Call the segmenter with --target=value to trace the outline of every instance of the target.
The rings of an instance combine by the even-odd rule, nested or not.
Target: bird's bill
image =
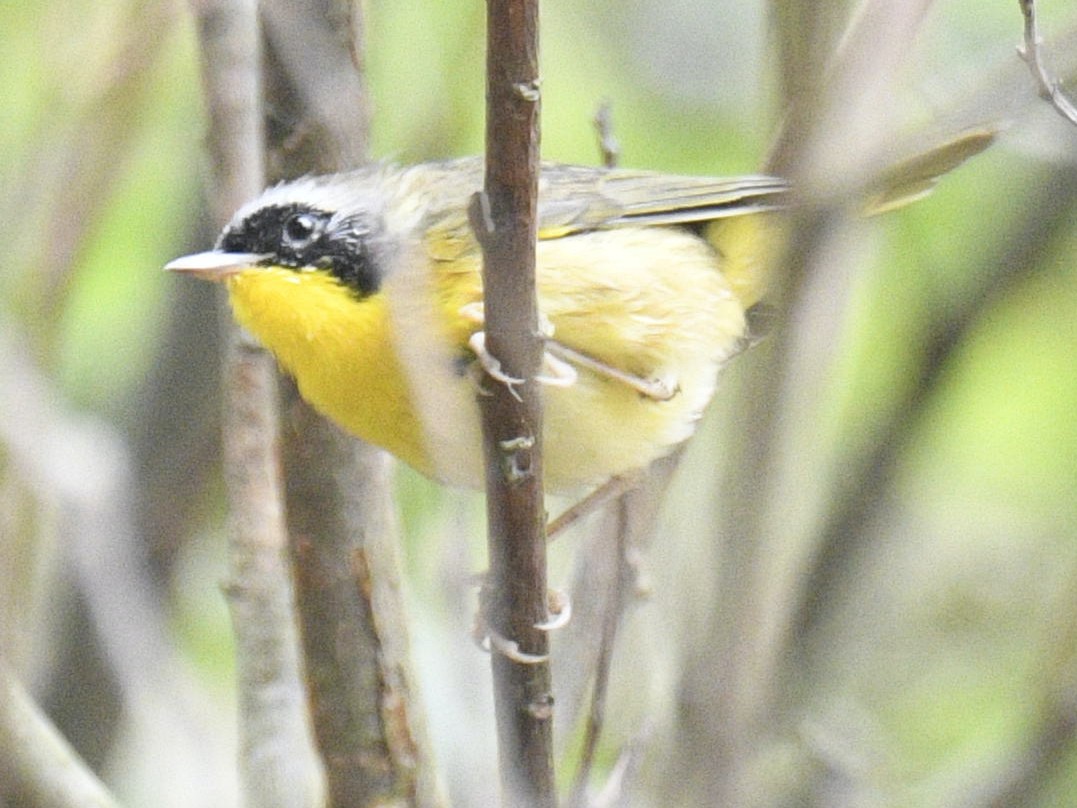
[[[209,281],[223,281],[228,277],[256,265],[267,257],[266,255],[250,253],[232,253],[213,250],[184,256],[174,260],[165,265],[164,270],[191,275]]]

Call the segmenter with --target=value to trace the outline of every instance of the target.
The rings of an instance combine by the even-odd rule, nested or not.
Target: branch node
[[[496,226],[493,218],[491,202],[489,196],[485,190],[480,190],[471,195],[468,207],[468,215],[469,223],[481,245],[485,247],[489,239],[496,231]]]
[[[527,82],[518,82],[513,85],[514,92],[522,99],[531,103],[538,103],[541,97],[540,90],[540,79],[537,78]]]
[[[532,450],[535,444],[534,438],[530,436],[522,436],[509,440],[498,442],[502,455],[502,466],[505,479],[510,486],[516,485],[531,477],[533,466]],[[515,390],[509,389],[515,396]]]
[[[545,693],[529,703],[527,709],[529,714],[537,720],[544,721],[548,721],[552,719],[553,715],[554,700],[552,694]]]

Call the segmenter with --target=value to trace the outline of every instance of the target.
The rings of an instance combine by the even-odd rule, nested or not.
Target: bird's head
[[[366,175],[358,173],[306,178],[273,187],[240,209],[221,233],[213,250],[182,257],[167,264],[166,270],[220,282],[268,268],[291,271],[299,275],[314,273],[331,277],[357,297],[366,297],[379,291],[383,277],[380,245],[383,241],[384,218]]]

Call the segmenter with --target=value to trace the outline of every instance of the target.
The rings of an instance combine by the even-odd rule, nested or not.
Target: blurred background
[[[1042,102],[1016,53],[1023,24],[1017,1],[939,0],[900,47],[899,66],[872,90],[819,166],[899,157],[973,126],[1002,125],[1000,141],[944,180],[925,201],[870,221],[847,217],[820,237],[779,359],[766,344],[735,362],[678,473],[641,566],[642,589],[619,634],[601,763],[608,770],[629,745],[636,805],[699,805],[722,793],[730,805],[1070,805],[1077,790],[1077,144],[1077,132]],[[223,596],[226,520],[219,466],[218,291],[159,271],[169,259],[211,244],[197,47],[188,7],[178,2],[68,0],[57,4],[0,4],[0,79],[7,100],[0,135],[0,203],[5,262],[0,271],[0,656],[126,805],[228,806],[238,801],[231,632]],[[748,0],[589,0],[543,5],[543,157],[564,162],[600,163],[592,116],[609,101],[623,165],[699,174],[751,173],[762,166],[778,124],[782,83],[765,3]],[[397,483],[415,660],[441,773],[454,805],[488,805],[497,785],[487,659],[469,638],[475,602],[467,577],[484,568],[480,496],[444,490],[400,468]],[[477,2],[365,2],[373,156],[406,163],[482,151],[484,6]],[[1077,14],[1070,3],[1043,1],[1041,19],[1058,71],[1076,76]],[[754,423],[775,426],[764,480],[747,474]],[[583,537],[567,537],[554,548],[554,582],[567,585]],[[778,361],[781,383],[758,386],[758,374]],[[561,742],[570,760],[578,730],[565,727]],[[715,760],[736,760],[733,785]],[[772,725],[744,705],[763,700]],[[750,521],[751,547],[735,540]]]

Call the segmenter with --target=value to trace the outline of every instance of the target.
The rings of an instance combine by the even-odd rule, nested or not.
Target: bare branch
[[[1039,32],[1035,0],[1018,0],[1024,19],[1024,45],[1018,48],[1018,55],[1025,61],[1038,85],[1040,96],[1051,104],[1060,115],[1072,124],[1077,125],[1077,108],[1063,90],[1060,81],[1052,76],[1046,65],[1043,52],[1043,41]]]
[[[616,570],[606,581],[607,585],[604,597],[600,644],[592,691],[590,709],[585,726],[583,747],[569,802],[570,807],[583,808],[587,805],[587,791],[598,748],[598,743],[605,724],[606,706],[615,640],[624,608],[625,598],[633,572],[628,557],[629,544],[628,509],[626,498],[622,496],[617,502],[616,549]],[[599,593],[591,591],[590,596],[597,597]]]
[[[236,635],[241,747],[240,766],[244,798],[249,805],[290,807],[314,804],[320,776],[312,751],[299,672],[290,576],[284,561],[286,542],[278,452],[276,369],[270,357],[234,326],[230,328],[224,373],[226,403],[223,427],[225,473],[232,513],[231,566],[227,590]],[[203,76],[211,123],[209,144],[218,184],[216,198],[219,223],[223,223],[235,208],[262,190],[264,184],[259,29],[254,0],[200,0],[194,4],[203,59]]]
[[[288,526],[311,718],[325,770],[332,805],[379,805],[398,800],[420,806],[440,805],[433,755],[411,667],[407,623],[400,586],[399,534],[392,494],[392,466],[384,452],[348,436],[305,404],[292,384],[286,385],[283,445]],[[261,5],[268,55],[265,74],[267,106],[271,113],[268,136],[272,179],[345,170],[365,161],[368,137],[367,91],[363,74],[362,8],[350,0],[321,0],[308,4],[264,0]]]
[[[0,664],[0,762],[0,791],[4,805],[49,808],[116,808],[118,804],[36,705],[5,665]]]
[[[524,380],[516,386],[488,379],[489,395],[480,397],[485,451],[490,570],[482,605],[489,630],[517,646],[522,654],[539,660],[528,664],[495,651],[492,658],[502,786],[506,804],[514,806],[552,806],[556,804],[552,759],[552,698],[546,633],[535,627],[546,621],[546,552],[541,450],[542,412],[540,392],[534,378],[540,371],[542,353],[535,287],[535,249],[539,145],[538,0],[488,0],[486,175],[483,192],[472,201],[472,224],[483,248],[486,346],[509,376]]]
[[[401,798],[409,805],[427,806],[440,804],[430,748],[409,662],[408,635],[400,588],[396,516],[389,497],[391,465],[388,456],[347,436],[295,397],[285,422],[288,516],[312,721],[325,767],[332,806],[378,805]]]

